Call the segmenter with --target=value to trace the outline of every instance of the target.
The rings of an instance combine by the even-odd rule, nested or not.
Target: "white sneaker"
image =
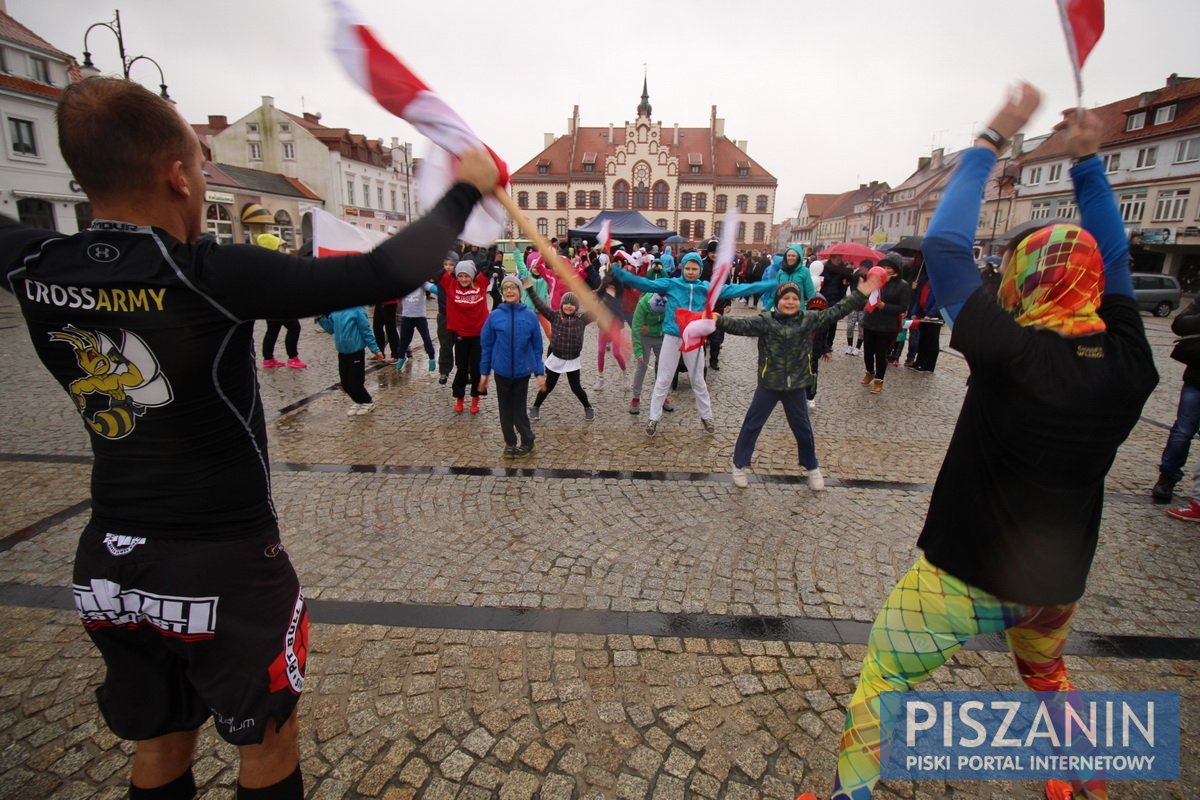
[[[816,406],[816,402],[815,398],[813,399],[809,399],[808,401],[808,405],[809,409],[814,409]]]
[[[825,483],[824,478],[819,468],[815,468],[807,471],[807,482],[808,486],[811,490],[820,491],[825,489]]]
[[[365,415],[373,411],[374,403],[370,403],[364,404],[358,406],[357,411],[357,415]]]
[[[352,403],[348,409],[346,413],[347,416],[354,416],[358,414],[359,405],[356,403]]]
[[[848,355],[855,355],[855,348],[848,344],[844,352]]]
[[[732,480],[733,484],[740,488],[746,488],[748,485],[748,481],[747,470],[743,468],[738,468],[735,464],[731,469]]]
[[[855,347],[854,350],[853,355],[858,356],[862,355],[862,351],[860,347]]]

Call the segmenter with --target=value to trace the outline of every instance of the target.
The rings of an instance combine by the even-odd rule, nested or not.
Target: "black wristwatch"
[[[977,135],[977,138],[982,139],[988,142],[999,152],[1001,152],[1008,147],[1011,142],[994,129],[989,126],[980,131]]]

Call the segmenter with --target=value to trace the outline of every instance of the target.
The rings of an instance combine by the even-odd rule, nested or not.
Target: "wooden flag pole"
[[[518,226],[533,243],[560,280],[565,281],[570,291],[577,296],[583,309],[592,316],[601,330],[607,331],[612,329],[615,323],[619,323],[604,304],[600,302],[589,286],[570,269],[547,239],[539,233],[532,223],[502,186],[496,186],[495,195]]]

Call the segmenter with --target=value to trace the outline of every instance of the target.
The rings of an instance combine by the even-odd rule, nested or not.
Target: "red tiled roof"
[[[0,39],[5,39],[16,42],[29,47],[37,49],[66,61],[73,61],[73,57],[69,54],[58,49],[7,14],[0,11]]]
[[[322,201],[321,197],[315,193],[301,181],[299,179],[284,175],[284,179],[286,180],[306,197],[313,200]]]
[[[807,209],[809,218],[818,218],[824,216],[831,205],[839,196],[834,194],[810,194],[804,195],[804,200],[807,205]]]
[[[660,143],[666,147],[670,155],[679,158],[679,181],[768,183],[775,181],[775,177],[724,136],[714,139],[711,128],[678,128],[679,144],[675,145],[675,128],[663,125]],[[603,181],[605,157],[616,154],[617,148],[625,144],[626,130],[624,124],[612,127],[613,142],[609,142],[609,127],[577,127],[575,133],[558,137],[554,142],[512,173],[514,179],[534,182],[538,181],[585,180],[591,178]],[[584,172],[584,157],[590,154],[596,154],[596,168],[594,172]],[[698,154],[700,158],[700,172],[696,174],[689,172],[689,155]],[[738,176],[738,162],[749,166],[749,176]],[[550,167],[548,173],[538,174],[538,165],[548,161]]]
[[[0,88],[14,90],[28,94],[32,94],[56,100],[62,99],[63,89],[39,83],[9,75],[0,74]]]
[[[1101,124],[1101,147],[1108,148],[1134,142],[1158,138],[1200,126],[1200,78],[1179,78],[1172,76],[1165,87],[1126,98],[1092,109]],[[1025,164],[1069,156],[1065,143],[1065,134],[1055,131],[1040,145],[1022,158],[1020,163]],[[1154,124],[1154,113],[1158,108],[1172,103],[1176,104],[1175,119],[1170,123]],[[1144,128],[1134,131],[1126,131],[1128,114],[1145,111],[1147,115]]]
[[[854,207],[859,204],[870,199],[873,193],[879,197],[891,190],[885,181],[872,186],[869,185],[838,195],[827,210],[824,218],[834,218],[848,216],[854,213]]]

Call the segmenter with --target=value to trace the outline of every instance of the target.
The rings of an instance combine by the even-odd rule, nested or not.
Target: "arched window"
[[[635,209],[649,209],[650,192],[645,183],[640,183],[634,188],[633,205]]]
[[[705,234],[705,220],[696,220],[693,225],[693,235],[698,240],[704,238]]]
[[[275,227],[277,230],[277,234],[286,244],[289,249],[295,249],[295,238],[292,220],[288,212],[284,210],[276,211],[275,218]]]
[[[561,218],[556,221],[556,237],[565,237],[567,234],[568,228],[566,220]]]
[[[613,191],[613,207],[616,209],[627,209],[629,206],[629,184],[623,180],[619,180],[614,184]]]
[[[716,202],[715,211],[724,213],[727,209],[727,195],[721,194],[716,196]]]
[[[762,222],[756,222],[754,228],[754,242],[758,243],[765,242],[766,238],[766,225]]]
[[[714,226],[713,233],[714,238],[720,239],[722,235],[723,229],[723,222],[719,220],[714,222]]]
[[[660,218],[655,221],[655,226],[665,230],[668,228],[668,221],[664,218]]]
[[[567,208],[567,192],[557,192],[556,195],[556,209],[563,209]]]
[[[22,198],[17,201],[18,215],[21,223],[46,230],[57,230],[55,223],[53,207],[51,203],[37,198]]]
[[[736,199],[736,206],[739,212],[748,212],[748,195],[738,195]]]
[[[543,236],[548,235],[548,220],[545,218],[538,218],[536,221],[537,232]]]
[[[548,206],[548,193],[543,191],[536,194],[536,203],[538,209],[546,209]]]
[[[529,206],[529,193],[526,191],[522,191],[517,193],[517,202],[519,207],[526,210]]]
[[[232,216],[224,205],[210,204],[206,212],[206,228],[208,233],[214,237],[219,244],[231,244],[234,240]]]
[[[593,208],[601,208],[601,194],[599,190],[594,190],[589,193],[589,205]]]
[[[680,209],[685,210],[691,210],[693,206],[693,197],[691,192],[683,192],[681,195]]]
[[[686,240],[691,238],[691,224],[690,220],[681,220],[679,234]]]
[[[707,194],[703,192],[695,194],[695,206],[696,210],[706,210],[707,202]]]
[[[736,241],[740,243],[745,242],[746,238],[746,222],[739,222],[737,228],[737,232]]]
[[[575,206],[581,208],[587,206],[586,192],[582,190],[578,190],[575,194]]]
[[[761,213],[767,212],[768,208],[768,196],[764,194],[756,196],[756,212]]]
[[[652,204],[654,209],[659,210],[664,210],[668,208],[669,198],[669,188],[665,181],[657,181],[652,188]]]

